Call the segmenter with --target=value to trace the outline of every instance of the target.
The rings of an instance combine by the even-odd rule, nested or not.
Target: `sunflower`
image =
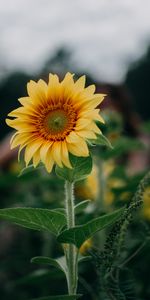
[[[27,85],[28,96],[18,99],[21,104],[21,106],[8,114],[9,117],[13,117],[13,119],[6,119],[7,124],[16,130],[16,131],[11,140],[11,149],[20,145],[19,152],[25,147],[24,158],[27,167],[32,158],[34,167],[38,165],[41,160],[49,173],[52,169],[55,162],[60,167],[65,166],[69,168],[72,168],[69,158],[69,152],[76,156],[85,157],[89,155],[89,150],[87,144],[87,139],[97,139],[96,135],[101,133],[95,122],[96,121],[104,122],[102,118],[99,114],[99,109],[95,108],[103,101],[105,94],[94,94],[95,90],[95,85],[91,85],[85,88],[85,76],[80,77],[75,83],[72,73],[67,73],[62,81],[60,83],[57,75],[50,74],[48,85],[41,78],[38,82],[30,81]]]
[[[87,240],[81,245],[81,246],[79,250],[80,254],[84,255],[83,256],[88,254],[88,251],[92,248],[93,244],[93,240],[91,238]]]

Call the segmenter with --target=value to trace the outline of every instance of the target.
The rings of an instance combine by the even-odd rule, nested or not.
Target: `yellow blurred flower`
[[[50,74],[49,77],[49,83],[47,84],[42,80],[37,81],[39,82],[30,81],[27,86],[28,96],[18,99],[22,106],[10,112],[8,116],[15,119],[6,119],[7,124],[16,130],[16,131],[11,140],[11,148],[20,146],[19,152],[25,147],[25,161],[27,166],[32,159],[35,168],[41,160],[45,165],[48,172],[50,173],[55,162],[60,167],[67,166],[68,168],[72,168],[69,158],[69,152],[76,156],[85,157],[89,155],[89,150],[86,141],[88,139],[96,139],[96,134],[102,133],[94,121],[105,122],[99,114],[99,109],[95,108],[103,101],[105,94],[94,94],[95,90],[95,86],[91,85],[85,88],[85,76],[80,77],[75,83],[73,78],[73,74],[67,73],[62,82],[59,82],[58,76]]]
[[[104,203],[109,206],[110,205],[114,202],[115,198],[113,192],[112,191],[108,189],[105,193],[104,198]]]
[[[150,220],[150,186],[148,186],[145,190],[143,194],[143,207],[142,211],[143,215],[146,219]]]
[[[92,247],[93,243],[92,239],[89,239],[85,241],[81,246],[79,250],[80,254],[84,255],[88,254],[88,249],[89,251]]]
[[[143,194],[143,199],[144,205],[146,205],[150,206],[150,186],[148,186],[145,190]]]
[[[123,192],[120,196],[120,200],[125,201],[131,200],[132,197],[132,193],[127,191],[125,192]]]
[[[126,184],[124,180],[123,179],[115,178],[108,178],[106,186],[106,192],[105,190],[104,200],[105,204],[109,206],[110,205],[115,201],[115,196],[112,190],[114,188],[120,188],[125,186]],[[121,196],[120,194],[120,198],[122,200],[127,200],[127,196],[130,196],[124,193],[124,196],[123,194],[123,192]],[[122,195],[123,197],[121,198]]]
[[[109,177],[111,173],[112,173],[115,168],[115,161],[111,159],[109,159],[109,160],[105,162],[104,160],[103,165],[103,172],[105,177]]]
[[[95,200],[98,196],[99,192],[99,182],[98,173],[98,169],[96,165],[93,165],[92,172],[90,174],[86,179],[86,180],[79,184],[76,188],[76,194],[77,196],[82,198],[85,199]]]
[[[150,207],[147,207],[143,208],[143,209],[142,213],[145,219],[150,220]]]
[[[122,179],[116,178],[112,178],[108,180],[108,186],[111,188],[120,188],[125,186],[125,181]]]
[[[108,133],[107,136],[108,140],[112,143],[113,143],[120,138],[120,133],[118,132],[110,132],[112,133]]]

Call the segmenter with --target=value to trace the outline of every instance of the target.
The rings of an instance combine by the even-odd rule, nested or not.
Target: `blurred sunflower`
[[[91,238],[87,240],[81,245],[81,246],[79,250],[80,254],[85,255],[87,255],[89,250],[92,248],[93,244],[93,242]]]
[[[78,198],[85,199],[96,200],[97,196],[98,198],[99,190],[99,183],[98,172],[98,168],[96,164],[94,164],[92,170],[92,172],[87,177],[84,181],[82,181],[77,184],[76,185],[75,191]]]
[[[143,207],[142,211],[144,216],[147,220],[150,220],[150,186],[148,186],[145,190],[143,194]]]
[[[6,119],[6,123],[17,131],[13,136],[11,140],[11,149],[20,145],[19,152],[25,147],[25,161],[27,166],[32,158],[34,167],[38,165],[41,160],[44,164],[48,172],[50,173],[55,162],[60,167],[66,166],[71,169],[71,164],[69,158],[69,152],[76,156],[85,157],[89,155],[89,151],[86,141],[88,139],[97,139],[96,135],[101,133],[95,122],[96,121],[105,122],[99,114],[99,109],[95,108],[101,103],[104,98],[105,94],[94,94],[95,90],[95,85],[91,85],[85,88],[85,76],[80,77],[76,82],[73,79],[73,74],[67,73],[62,82],[59,82],[58,76],[50,74],[49,77],[49,82],[47,85],[42,79],[37,82],[31,81],[27,84],[28,97],[25,97],[18,99],[22,106],[12,111],[8,116],[11,117],[15,117],[15,119]]]

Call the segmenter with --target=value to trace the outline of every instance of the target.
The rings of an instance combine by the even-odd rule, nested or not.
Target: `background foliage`
[[[149,50],[146,55],[129,70],[126,77],[125,84],[134,100],[130,102],[124,92],[124,87],[107,84],[97,83],[97,89],[108,93],[106,102],[111,103],[103,107],[103,113],[106,123],[101,128],[106,137],[111,141],[113,148],[102,146],[90,146],[94,159],[94,166],[91,175],[86,179],[82,178],[82,181],[76,182],[75,189],[77,205],[83,200],[87,200],[82,207],[78,206],[77,213],[77,225],[87,223],[94,218],[127,206],[124,217],[121,221],[97,234],[82,245],[81,254],[88,257],[79,267],[79,293],[84,294],[81,299],[97,300],[102,299],[135,299],[146,300],[150,298],[149,276],[150,250],[149,236],[150,208],[150,183],[148,177],[140,183],[149,170],[149,151],[150,147],[149,136],[150,132],[149,109],[148,75],[150,71],[149,64]],[[1,299],[10,300],[25,300],[33,298],[66,293],[66,282],[62,271],[49,265],[30,263],[31,258],[43,255],[55,258],[62,256],[62,248],[52,235],[46,232],[30,231],[16,226],[4,221],[0,221],[0,238],[1,242],[0,251],[0,291]],[[64,209],[64,197],[63,182],[61,178],[57,178],[54,171],[50,176],[40,167],[35,171],[27,172],[22,177],[17,176],[24,167],[22,160],[18,165],[15,151],[12,156],[10,155],[1,159],[0,180],[1,208],[16,207],[24,207],[55,209],[59,207]],[[2,125],[0,134],[2,146],[5,136],[9,133],[9,129],[5,126],[4,121],[7,113],[17,105],[17,98],[26,94],[25,87],[30,75],[18,72],[10,75],[1,82],[0,91],[0,97],[3,101],[2,114]],[[64,49],[60,49],[52,58],[48,59],[39,74],[33,74],[32,78],[46,77],[49,71],[59,70],[60,74],[64,74],[67,69],[72,70],[69,61],[70,53]],[[88,83],[93,82],[92,78],[88,77]],[[120,107],[120,99],[123,99]],[[89,255],[93,258],[88,259]],[[136,112],[140,113],[140,117]]]

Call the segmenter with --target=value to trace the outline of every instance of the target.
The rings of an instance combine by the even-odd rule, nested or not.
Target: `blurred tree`
[[[8,72],[8,69],[6,61],[7,61],[5,57],[5,52],[2,41],[1,36],[0,39],[0,80],[3,80],[1,79],[5,77]]]
[[[61,47],[55,52],[54,52],[53,56],[50,57],[46,62],[42,70],[42,74],[46,75],[50,73],[50,72],[55,73],[62,75],[63,75],[69,70],[70,72],[73,68],[71,60],[71,51],[63,47]]]
[[[145,55],[138,61],[132,65],[131,66],[128,71],[126,76],[125,83],[127,87],[133,96],[134,97],[135,105],[137,111],[141,116],[145,120],[150,118],[150,97],[149,93],[150,77],[150,45]]]
[[[26,83],[29,81],[30,77],[30,76],[24,73],[20,72],[17,72],[10,74],[8,77],[1,81],[0,88],[0,97],[2,105],[1,106],[1,119],[0,138],[1,139],[3,138],[5,134],[7,134],[10,130],[10,128],[5,124],[5,120],[7,116],[8,112],[9,112],[14,109],[18,106],[17,99],[26,95]]]

